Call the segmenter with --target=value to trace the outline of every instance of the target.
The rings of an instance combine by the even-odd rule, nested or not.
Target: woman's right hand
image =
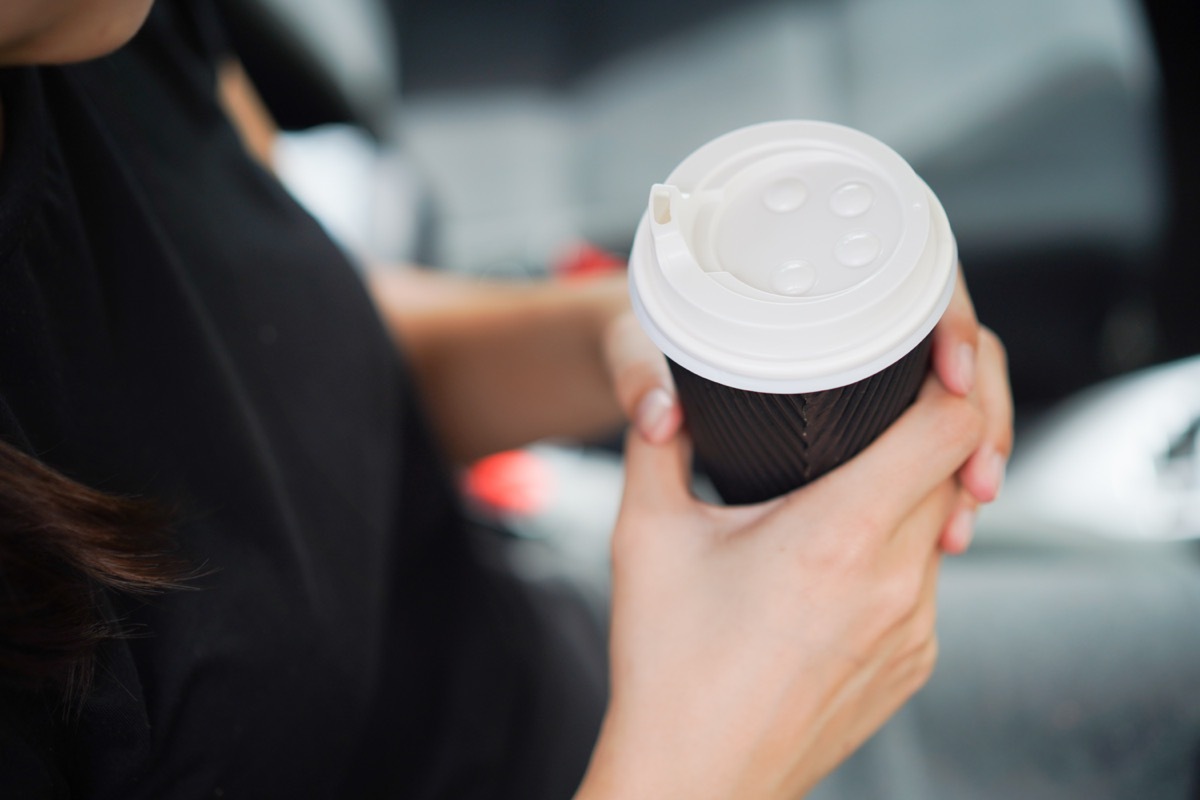
[[[867,738],[927,680],[936,658],[935,595],[939,537],[962,501],[957,473],[985,437],[985,415],[976,391],[962,398],[931,376],[913,406],[873,445],[839,469],[788,496],[754,506],[716,507],[697,501],[689,492],[689,445],[681,432],[657,444],[633,431],[628,437],[626,488],[613,545],[612,696],[599,743],[578,798],[795,798],[808,790]]]

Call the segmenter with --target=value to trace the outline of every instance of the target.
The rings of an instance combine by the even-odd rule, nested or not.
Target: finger
[[[919,619],[914,620],[922,630],[917,632],[919,637],[923,633],[931,633],[936,621],[937,590],[942,558],[939,552],[932,552],[929,557],[926,565],[917,607],[913,615]],[[923,613],[925,618],[920,618]]]
[[[619,405],[638,431],[648,442],[661,443],[668,441],[682,425],[682,414],[676,396],[666,360],[644,333],[632,313],[625,313],[612,322],[607,331],[604,344],[604,355]]]
[[[914,670],[918,673],[916,683],[910,687],[914,691],[927,680],[932,671],[933,663],[923,657],[929,655],[928,645],[936,642],[938,584],[942,557],[939,552],[935,551],[928,555],[924,566],[921,585],[913,608],[901,630],[901,642],[896,654],[898,663],[894,665],[902,680],[907,672],[910,679]]]
[[[920,647],[922,643],[933,635],[936,621],[937,601],[937,587],[943,555],[935,549],[924,552],[917,567],[920,571],[919,582],[911,609],[894,631],[891,641],[887,643],[897,658],[902,659]]]
[[[931,675],[937,655],[936,622],[937,587],[941,558],[935,551],[929,554],[923,563],[921,581],[914,607],[902,623],[893,628],[878,646],[884,659],[858,690],[859,697],[845,706],[839,722],[846,726],[845,736],[855,744],[864,741],[895,713]]]
[[[676,508],[690,501],[691,451],[690,442],[686,436],[678,432],[663,443],[651,442],[632,430],[626,437],[625,450],[625,482],[621,509],[635,508],[647,510],[656,509],[664,510]]]
[[[953,524],[967,494],[960,486],[956,477],[952,474],[936,486],[916,504],[906,517],[898,524],[888,544],[890,552],[889,568],[893,570],[904,570],[906,564],[926,562],[931,553],[940,553],[939,545],[949,526]]]
[[[984,415],[985,427],[981,445],[962,469],[959,480],[977,501],[984,503],[993,501],[998,495],[1003,482],[1008,458],[1011,452],[1013,432],[1013,404],[1007,376],[1006,358],[1003,346],[991,330],[982,328],[979,340],[979,372],[977,381],[978,399]]]
[[[940,484],[954,476],[980,444],[983,432],[983,414],[971,401],[951,394],[934,376],[926,380],[915,403],[878,439],[855,458],[810,485],[810,489],[825,494],[826,507],[840,510],[877,531],[879,536],[887,536]],[[787,502],[800,502],[801,492],[788,497]]]
[[[946,523],[939,537],[939,550],[948,555],[960,555],[966,552],[974,537],[974,530],[978,506],[978,502],[968,491],[962,491],[955,511]]]
[[[960,266],[958,272],[955,289],[948,307],[933,332],[932,351],[932,360],[934,371],[945,386],[952,392],[964,397],[971,392],[974,386],[977,360],[977,345],[978,323]]]

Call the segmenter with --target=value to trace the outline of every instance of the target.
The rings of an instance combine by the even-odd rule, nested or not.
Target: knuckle
[[[1005,458],[1011,456],[1013,445],[1013,433],[1011,425],[1005,425],[1001,432],[993,439],[992,446],[995,452]]]
[[[973,315],[968,308],[960,306],[955,313],[944,316],[936,330],[942,341],[942,346],[953,345],[961,342],[970,345],[976,345],[979,328]]]
[[[903,637],[904,643],[901,649],[905,661],[917,664],[930,655],[926,651],[932,646],[936,649],[937,638],[935,605],[931,602],[917,604],[905,621]]]
[[[939,654],[939,643],[936,636],[931,636],[921,648],[916,652],[913,662],[913,673],[914,691],[925,685],[932,676],[935,670]]]
[[[872,541],[878,537],[881,526],[880,522],[872,509],[863,509],[858,513],[850,516],[840,525],[844,538],[853,546],[845,549],[845,554],[852,563],[859,563],[865,560],[869,552],[866,543]]]
[[[980,327],[972,307],[968,306],[969,312],[963,316],[959,324],[959,332],[961,337],[967,344],[978,346],[978,340],[980,332]]]
[[[620,401],[627,411],[631,413],[646,392],[653,388],[658,382],[658,376],[651,364],[643,361],[628,361],[621,365],[615,375],[615,389]]]
[[[844,520],[846,526],[850,531],[868,541],[878,540],[882,536],[889,533],[894,524],[891,519],[891,512],[881,503],[868,501],[848,508]]]
[[[935,636],[931,636],[907,652],[897,666],[897,674],[905,692],[910,695],[915,693],[928,683],[935,671],[939,655],[939,642]]]
[[[856,512],[847,514],[834,524],[836,535],[828,537],[830,545],[822,555],[829,568],[840,574],[852,574],[865,572],[873,569],[875,554],[874,543],[878,541],[883,526],[873,509],[860,509]]]
[[[918,603],[912,614],[911,623],[914,638],[919,644],[936,637],[937,607],[936,603],[932,601]]]
[[[980,443],[985,432],[986,420],[983,411],[975,404],[960,398],[945,396],[940,400],[940,406],[937,410],[937,424],[933,427],[937,446],[942,447],[969,446],[971,450]]]
[[[987,353],[989,357],[996,359],[1002,368],[1007,369],[1008,359],[1007,351],[1001,339],[991,329],[984,326],[980,326],[979,335],[979,347]]]
[[[893,624],[911,617],[917,607],[921,585],[920,576],[910,571],[897,571],[878,582],[877,594],[880,616]]]

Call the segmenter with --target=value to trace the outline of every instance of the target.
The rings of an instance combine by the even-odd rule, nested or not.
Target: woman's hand
[[[614,540],[614,587],[612,642],[613,694],[604,729],[579,798],[626,797],[796,797],[820,779],[884,722],[928,677],[935,659],[934,602],[939,535],[960,504],[959,471],[982,443],[987,426],[976,394],[961,398],[930,377],[915,404],[883,436],[852,461],[799,491],[760,505],[722,508],[703,504],[689,495],[689,450],[682,434],[655,444],[633,431],[627,440],[627,485]]]
[[[619,403],[635,425],[627,440],[627,487],[614,540],[613,695],[602,735],[579,797],[795,797],[809,789],[877,729],[928,678],[935,660],[934,607],[939,551],[960,552],[968,545],[975,508],[997,496],[1011,442],[1011,406],[1003,350],[993,333],[979,326],[961,278],[950,306],[933,335],[933,371],[912,408],[860,456],[801,490],[761,505],[720,508],[697,502],[689,493],[690,456],[668,370],[661,356],[628,313],[609,326],[604,348]]]
[[[979,324],[960,269],[953,299],[933,333],[932,368],[946,389],[962,398],[974,394],[986,420],[984,439],[958,475],[962,490],[957,507],[941,539],[941,547],[950,554],[964,553],[971,540],[975,514],[979,504],[994,501],[1002,485],[1006,462],[1012,446],[1012,407],[1004,348],[994,333]],[[632,312],[627,311],[610,322],[604,339],[604,351],[618,403],[641,437],[652,443],[666,442],[680,429],[682,416],[666,361],[643,332]]]
[[[682,415],[666,360],[642,330],[633,312],[627,309],[609,324],[604,336],[603,351],[617,401],[628,419],[639,434],[648,442],[660,444],[669,440],[681,429]]]

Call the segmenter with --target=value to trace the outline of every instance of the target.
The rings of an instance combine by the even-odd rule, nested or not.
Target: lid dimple
[[[803,205],[808,196],[808,192],[804,182],[797,178],[787,177],[774,182],[766,188],[762,195],[763,204],[770,211],[781,214],[796,211]]]
[[[705,272],[725,272],[749,289],[807,301],[849,290],[869,280],[885,264],[904,236],[904,208],[891,184],[877,174],[878,166],[847,152],[817,145],[799,153],[772,156],[734,173],[722,173],[722,179],[700,184],[712,197],[706,214],[693,216],[694,223],[687,229],[688,242]],[[809,276],[803,280],[780,265],[806,263]],[[738,284],[725,284],[736,291]]]
[[[875,202],[875,192],[868,183],[857,181],[851,181],[841,186],[833,192],[830,198],[830,209],[840,217],[851,218],[860,216],[868,211]]]
[[[852,268],[859,268],[867,266],[874,262],[880,251],[880,240],[876,235],[868,231],[855,231],[845,235],[838,241],[834,251],[835,256],[842,265]]]
[[[811,264],[803,260],[794,260],[783,264],[776,270],[771,279],[771,288],[777,293],[790,296],[797,296],[805,294],[817,283],[817,272]]]

